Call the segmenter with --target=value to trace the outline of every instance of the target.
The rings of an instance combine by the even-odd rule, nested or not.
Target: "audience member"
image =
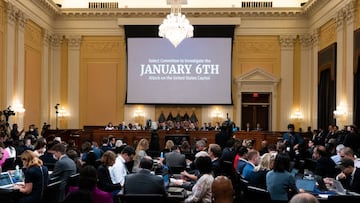
[[[77,169],[74,161],[68,157],[65,153],[66,153],[66,149],[64,145],[59,143],[59,144],[54,145],[50,150],[54,157],[57,160],[54,167],[53,173],[50,174],[50,178],[54,178],[55,177],[63,181],[62,185],[61,185],[59,190],[60,196],[60,201],[63,201],[65,197],[65,192],[66,182],[68,178],[72,175],[76,173]]]
[[[273,155],[270,153],[264,153],[260,158],[259,165],[255,166],[254,170],[249,174],[247,179],[250,185],[251,185],[265,189],[266,189],[266,174],[272,169],[275,156],[271,156]]]
[[[79,182],[78,181],[79,185],[78,187],[73,187],[73,186],[69,188],[69,194],[65,200],[64,203],[70,202],[73,203],[75,198],[81,194],[87,200],[91,198],[92,199],[92,203],[113,203],[113,199],[112,194],[101,190],[97,187],[97,172],[94,166],[88,165],[80,169]]]
[[[149,141],[147,139],[143,138],[138,143],[135,152],[134,160],[134,164],[132,170],[132,172],[138,172],[139,170],[140,161],[143,160],[141,159],[148,156],[146,152],[149,148]]]
[[[287,202],[289,199],[289,193],[294,193],[292,194],[298,193],[298,190],[295,183],[295,177],[288,171],[289,169],[290,163],[290,159],[288,155],[284,153],[280,153],[276,155],[273,169],[268,172],[266,176],[266,181],[267,189],[270,195],[272,201]]]
[[[241,175],[247,180],[249,179],[249,177],[250,173],[254,170],[255,166],[257,166],[259,162],[259,152],[256,150],[250,150],[247,155],[248,161],[244,167]]]
[[[165,154],[165,159],[164,157],[163,163],[169,167],[170,171],[172,174],[176,173],[178,174],[186,168],[186,162],[185,155],[180,153],[180,148],[176,145],[175,145],[171,148],[171,152]]]
[[[286,147],[286,151],[290,154],[290,158],[292,159],[294,158],[296,153],[295,151],[297,151],[299,147],[299,145],[303,144],[304,142],[303,138],[299,135],[301,134],[294,132],[295,128],[294,124],[289,124],[288,127],[288,132],[283,135],[283,142],[285,143]]]
[[[230,179],[225,176],[219,176],[215,178],[212,184],[212,194],[214,201],[212,202],[217,203],[232,203],[234,202],[233,198],[234,192],[232,183]]]
[[[153,168],[153,163],[152,159],[148,157],[143,157],[145,158],[142,158],[139,165],[140,169],[137,173],[130,174],[125,176],[124,194],[160,194],[165,196],[166,195],[163,178],[155,175],[150,172]]]
[[[212,165],[210,157],[206,156],[202,157],[200,157],[196,158],[195,164],[201,175],[199,176],[201,176],[197,181],[195,185],[193,186],[191,195],[185,199],[184,203],[196,202],[211,203],[212,201],[212,194],[211,189],[214,178],[212,175]]]
[[[314,148],[313,157],[316,162],[314,173],[316,175],[318,175],[324,178],[327,177],[335,177],[337,173],[336,169],[335,168],[336,164],[335,163],[328,155],[326,151],[325,147],[320,145],[321,146],[317,146]]]
[[[116,195],[120,192],[121,188],[121,187],[120,183],[114,184],[111,179],[109,168],[114,165],[116,158],[116,154],[113,152],[109,150],[102,155],[101,162],[102,164],[98,167],[97,171],[98,179],[98,187],[102,190],[107,192],[111,192],[114,196]]]
[[[340,164],[341,160],[340,152],[345,146],[342,144],[340,144],[336,146],[336,154],[332,156],[331,155],[331,159],[335,162],[336,165]]]
[[[42,161],[35,154],[35,153],[29,150],[24,151],[20,157],[23,163],[24,171],[24,185],[15,184],[14,189],[18,189],[21,194],[24,194],[19,198],[19,203],[36,203],[41,202],[42,195],[44,190],[47,185],[48,181],[48,172],[47,167],[42,165]]]
[[[301,193],[294,195],[289,202],[290,203],[319,203],[318,199],[313,195],[309,193]]]
[[[113,183],[114,184],[119,184],[122,186],[124,185],[125,177],[129,172],[129,171],[126,166],[126,162],[128,162],[132,161],[135,154],[135,152],[134,148],[130,146],[126,146],[121,152],[117,152],[117,157],[113,166],[109,167],[110,176]]]
[[[337,179],[341,180],[342,184],[343,184],[344,188],[354,192],[360,193],[360,168],[358,168],[354,167],[354,162],[353,160],[348,158],[344,158],[338,166],[341,170],[342,171],[337,177]]]
[[[241,146],[237,148],[237,153],[234,160],[234,167],[237,173],[237,174],[241,175],[246,164],[247,164],[248,160],[247,161],[248,150],[245,146]]]
[[[171,152],[171,148],[175,145],[173,141],[171,140],[167,140],[165,144],[165,146],[163,152],[164,154],[170,152]]]
[[[217,144],[210,144],[208,148],[208,154],[212,161],[212,166],[213,176],[216,177],[222,175],[222,171],[221,164],[219,157],[221,156],[222,150],[221,152],[221,147]]]

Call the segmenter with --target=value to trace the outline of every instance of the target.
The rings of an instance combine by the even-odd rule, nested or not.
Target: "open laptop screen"
[[[7,172],[2,172],[0,175],[0,188],[7,188],[13,186],[13,181],[9,173]]]

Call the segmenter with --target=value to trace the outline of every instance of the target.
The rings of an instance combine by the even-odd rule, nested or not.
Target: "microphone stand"
[[[54,108],[56,109],[56,113],[55,111],[56,115],[56,130],[58,130],[58,115],[59,113],[58,108],[59,104],[56,104]]]

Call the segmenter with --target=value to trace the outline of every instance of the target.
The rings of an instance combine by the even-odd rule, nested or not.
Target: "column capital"
[[[340,9],[336,14],[335,20],[336,22],[336,26],[338,31],[342,29],[343,29],[344,23],[345,18],[346,20],[346,12],[344,8]]]
[[[63,41],[63,39],[62,35],[54,34],[52,34],[51,37],[51,41],[50,41],[52,46],[55,47],[59,47]]]
[[[7,22],[11,24],[15,24],[16,20],[16,14],[17,10],[15,6],[9,2],[7,2],[6,9],[7,18]]]
[[[314,46],[318,46],[319,42],[319,37],[320,37],[319,33],[319,29],[315,29],[311,32],[310,36],[311,38],[311,44],[314,48]]]
[[[296,35],[281,35],[279,41],[280,41],[281,49],[293,49],[294,45],[294,40],[296,39]]]
[[[346,4],[344,8],[345,12],[345,13],[347,24],[351,24],[354,23],[355,13],[355,4],[356,4],[355,0],[351,0],[348,4]]]
[[[69,48],[71,48],[75,49],[80,48],[80,45],[82,40],[82,36],[80,35],[69,35],[65,37],[68,39],[68,44]]]
[[[303,34],[299,36],[300,41],[302,49],[303,48],[307,48],[311,46],[312,42],[312,40],[311,35],[306,33],[307,34]]]

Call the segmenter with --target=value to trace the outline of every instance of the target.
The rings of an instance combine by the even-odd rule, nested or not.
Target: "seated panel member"
[[[141,159],[139,167],[141,167],[140,168],[139,172],[127,175],[125,177],[124,194],[161,194],[165,196],[166,194],[163,179],[162,177],[152,174],[151,171],[153,168],[153,160],[148,158],[149,157],[145,157]]]
[[[354,162],[353,160],[348,158],[344,158],[341,162],[338,167],[340,168],[342,172],[337,176],[337,180],[338,178],[342,183],[344,187],[344,188],[357,193],[360,193],[360,168],[358,168],[354,167]]]

